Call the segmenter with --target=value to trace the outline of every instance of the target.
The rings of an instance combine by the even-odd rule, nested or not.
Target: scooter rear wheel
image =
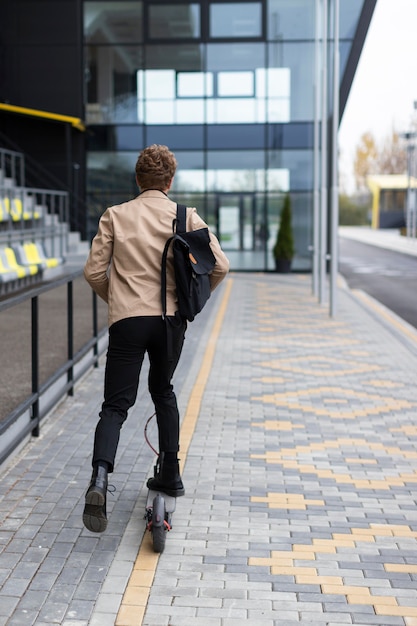
[[[162,553],[165,547],[166,538],[165,517],[166,513],[165,508],[165,502],[162,496],[158,494],[153,500],[152,519],[152,524],[151,528],[154,552]]]

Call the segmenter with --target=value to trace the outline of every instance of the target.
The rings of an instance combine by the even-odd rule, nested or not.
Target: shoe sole
[[[101,491],[95,491],[93,487],[86,495],[85,500],[85,505],[83,513],[83,522],[85,527],[91,532],[100,533],[105,531],[107,527],[107,520],[103,508],[105,504],[105,499]]]

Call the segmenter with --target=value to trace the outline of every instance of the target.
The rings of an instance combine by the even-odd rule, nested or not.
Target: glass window
[[[88,124],[102,124],[114,122],[121,123],[133,123],[138,121],[137,112],[137,97],[136,72],[142,63],[142,48],[138,46],[116,45],[118,46],[87,46],[86,51],[86,91],[87,95],[86,116]]]
[[[204,125],[181,125],[157,125],[144,127],[145,133],[144,145],[159,144],[163,144],[167,145],[177,153],[177,150],[202,150],[205,144],[204,137]],[[182,164],[181,167],[191,167]],[[185,152],[181,152],[182,158]]]
[[[207,70],[212,71],[253,70],[265,67],[265,45],[262,43],[216,43],[207,45]]]
[[[148,100],[156,99],[161,100],[171,100],[175,98],[176,83],[174,70],[166,69],[168,70],[154,70],[138,71],[138,88],[139,98],[145,98]]]
[[[315,39],[315,4],[314,0],[268,0],[267,7],[268,39],[281,41],[295,39]]]
[[[255,151],[251,150],[239,151],[208,151],[207,156],[207,188],[214,191],[225,191],[229,192],[240,191],[256,191],[256,184],[259,179],[258,170],[263,170],[265,156],[263,151]]]
[[[245,38],[260,37],[262,34],[262,6],[260,2],[231,2],[227,3],[215,3],[210,4],[210,38]]]
[[[268,155],[269,163],[268,168],[273,171],[287,169],[289,173],[289,178],[287,181],[288,187],[291,191],[296,190],[305,191],[313,188],[313,150],[271,150]],[[276,180],[281,184],[283,179],[277,178]]]
[[[171,3],[169,4],[151,4],[149,7],[149,20],[148,33],[150,38],[155,39],[161,39],[200,38],[200,5],[196,3],[190,4],[183,4]]]
[[[87,43],[137,43],[142,42],[142,25],[143,3],[137,0],[130,1],[120,1],[115,2],[93,1],[84,2],[84,35]]]
[[[164,69],[171,68],[177,71],[202,71],[204,68],[204,46],[196,43],[177,43],[179,44],[155,45],[148,45],[145,50],[146,66],[149,69]]]
[[[179,98],[187,98],[202,97],[206,96],[211,97],[213,96],[213,77],[212,73],[204,72],[179,72],[177,75],[177,94]]]
[[[219,72],[217,76],[218,79],[217,84],[217,93],[219,97],[236,96],[241,96],[254,97],[254,77],[253,72],[246,72],[242,71],[240,72]]]
[[[273,119],[269,121],[305,121],[314,119],[314,70],[315,48],[314,43],[291,42],[287,43],[271,43],[269,49],[269,63],[274,68],[280,68],[279,82],[271,81],[271,89],[275,83],[280,90],[281,98],[276,97],[274,90],[269,105],[269,114]],[[282,72],[283,68],[287,71]]]

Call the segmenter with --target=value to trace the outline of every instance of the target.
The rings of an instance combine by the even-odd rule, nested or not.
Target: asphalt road
[[[380,302],[417,329],[417,257],[404,254],[362,243],[347,238],[339,237],[339,272],[346,280],[350,288],[362,290]]]

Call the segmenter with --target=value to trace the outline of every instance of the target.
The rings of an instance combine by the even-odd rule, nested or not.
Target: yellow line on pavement
[[[146,531],[143,537],[132,573],[125,590],[116,620],[115,626],[141,626],[142,624],[159,557],[154,551]],[[180,437],[181,461],[181,468],[183,467],[192,438],[198,418],[204,392],[212,366],[216,348],[230,296],[233,280],[228,278],[222,299],[206,348],[200,369],[195,383],[192,390],[184,417],[182,421]]]

